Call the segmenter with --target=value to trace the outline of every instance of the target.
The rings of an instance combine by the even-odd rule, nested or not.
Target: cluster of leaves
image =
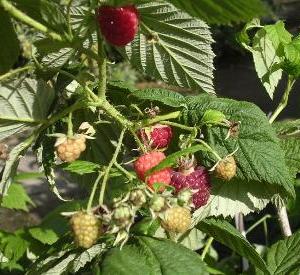
[[[153,2],[137,1],[140,15],[140,30],[132,43],[123,48],[115,48],[106,44],[107,55],[113,59],[120,55],[143,74],[170,85],[208,94],[188,96],[164,89],[149,89],[139,90],[124,83],[107,82],[107,100],[98,98],[94,92],[97,88],[99,80],[93,59],[98,59],[95,47],[97,40],[94,9],[99,5],[98,1],[77,0],[69,1],[70,5],[62,5],[62,1],[0,0],[1,32],[4,42],[0,46],[0,80],[6,79],[0,86],[0,142],[18,133],[24,132],[24,140],[11,151],[2,173],[0,191],[4,196],[0,206],[14,209],[27,211],[32,202],[19,182],[25,179],[16,173],[20,159],[33,144],[40,164],[53,192],[61,199],[55,181],[55,169],[62,169],[76,176],[76,180],[85,182],[85,189],[89,188],[99,170],[107,170],[114,153],[117,138],[125,121],[133,121],[134,126],[148,122],[137,110],[156,104],[163,113],[155,119],[163,120],[170,114],[177,114],[170,118],[179,125],[200,129],[204,140],[223,157],[237,150],[235,157],[238,165],[237,176],[229,182],[212,178],[213,186],[208,204],[193,213],[193,228],[174,243],[161,233],[158,225],[150,221],[148,213],[141,213],[140,219],[131,230],[132,237],[122,249],[112,246],[113,241],[108,236],[99,239],[99,243],[84,251],[75,247],[71,240],[67,219],[61,216],[61,212],[73,212],[85,207],[86,201],[66,202],[45,217],[40,225],[18,230],[14,233],[0,232],[0,262],[3,269],[27,270],[29,274],[55,274],[100,271],[104,274],[148,274],[222,274],[216,260],[203,260],[206,252],[205,237],[211,237],[250,261],[252,270],[259,274],[295,274],[299,269],[299,252],[300,232],[273,245],[261,256],[242,234],[230,224],[230,218],[239,213],[246,214],[264,209],[273,198],[278,196],[286,200],[295,198],[294,179],[300,168],[300,161],[295,155],[295,150],[299,150],[299,121],[277,123],[272,128],[265,114],[255,104],[212,96],[215,92],[213,84],[213,53],[211,47],[213,40],[208,25],[201,19],[214,24],[228,24],[249,19],[258,14],[264,14],[266,10],[259,0],[243,1],[167,1]],[[258,21],[251,21],[240,36],[243,45],[252,52],[258,74],[271,97],[284,70],[288,73],[292,83],[299,75],[299,38],[294,38],[285,30],[282,22],[273,25],[262,27]],[[96,130],[95,140],[89,141],[89,147],[82,160],[70,164],[56,165],[53,138],[46,135],[65,130],[64,124],[66,116],[73,111],[74,128],[84,121],[90,122]],[[185,129],[179,127],[175,132],[175,139],[168,152],[168,157],[155,169],[174,166],[179,156],[188,153],[194,153],[201,164],[211,168],[216,160],[211,151],[197,144],[186,151],[180,151],[176,142],[180,134],[185,133]],[[109,171],[109,179],[105,195],[107,204],[129,190],[132,171],[125,173],[112,167]],[[214,111],[237,125],[236,134],[227,139],[228,128],[221,124],[213,124],[210,116]],[[19,56],[21,47],[27,65],[16,70],[27,71],[14,79],[10,70]],[[125,143],[118,159],[121,163],[130,154],[134,145]],[[246,31],[252,28],[259,28],[251,43]],[[35,33],[24,24],[37,28],[37,21],[39,34]],[[194,252],[201,249],[204,253],[202,259]],[[9,12],[22,22],[12,21]],[[18,9],[20,17],[14,11],[14,6]],[[13,78],[7,82],[8,75]]]

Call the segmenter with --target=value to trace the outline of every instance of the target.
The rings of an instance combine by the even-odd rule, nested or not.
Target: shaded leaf
[[[227,246],[242,256],[248,259],[255,267],[259,268],[267,274],[269,274],[267,267],[264,261],[256,251],[255,249],[239,231],[229,223],[224,220],[213,218],[203,220],[197,224],[197,228],[204,232],[208,234],[218,241]]]

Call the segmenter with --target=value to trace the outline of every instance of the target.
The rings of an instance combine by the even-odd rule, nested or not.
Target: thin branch
[[[96,190],[102,176],[103,176],[103,172],[99,172],[98,176],[93,186],[89,199],[87,206],[87,212],[90,212],[91,210],[92,205]]]
[[[269,120],[270,123],[273,123],[278,116],[284,109],[287,105],[289,97],[289,95],[294,85],[296,80],[291,76],[289,76],[288,79],[287,87],[286,88],[280,102],[278,106],[272,115]]]
[[[118,155],[121,149],[124,136],[126,129],[123,129],[120,135],[117,146],[112,158],[105,171],[102,183],[101,188],[99,199],[99,205],[103,205],[104,200],[104,196],[107,183],[107,182],[109,178],[109,174],[112,167],[115,163],[117,160]]]
[[[20,74],[19,73],[31,70],[33,70],[35,67],[31,65],[30,65],[23,67],[15,69],[16,70],[12,70],[8,72],[7,73],[0,76],[0,82],[1,82],[16,75],[16,74]]]
[[[214,239],[213,237],[209,237],[208,241],[207,241],[205,246],[203,250],[201,255],[201,259],[204,260],[207,253],[208,252],[211,245]]]

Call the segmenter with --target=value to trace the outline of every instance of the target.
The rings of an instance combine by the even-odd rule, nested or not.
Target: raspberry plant
[[[277,118],[288,103],[289,95],[300,73],[300,37],[289,33],[282,22],[264,26],[257,18],[250,21],[238,35],[239,43],[252,54],[258,76],[271,99],[282,76],[287,75],[287,84],[279,105],[269,118],[253,103],[218,97],[213,82],[213,39],[208,24],[227,24],[248,20],[267,12],[260,0],[211,1],[210,6],[204,1],[172,0],[154,2],[150,1],[44,0],[0,0],[1,32],[0,61],[0,142],[20,133],[20,143],[9,150],[6,145],[1,145],[1,158],[6,159],[1,175],[0,189],[2,207],[26,211],[33,203],[20,183],[29,176],[45,177],[51,190],[61,201],[61,205],[43,219],[40,225],[23,228],[11,233],[0,231],[0,270],[32,274],[225,274],[227,268],[238,274],[241,269],[216,258],[214,244],[219,242],[250,263],[249,267],[243,266],[243,271],[253,274],[298,274],[300,267],[300,232],[291,232],[286,206],[295,200],[296,175],[300,170],[299,120],[276,122]],[[248,240],[238,223],[236,227],[232,225],[232,218],[241,221],[243,216],[263,210],[272,204],[277,211],[284,238],[268,247],[260,254]],[[167,88],[153,88],[139,89],[125,81],[111,81],[106,70],[120,59],[125,60],[142,74],[165,83]],[[85,191],[80,200],[62,197],[57,186],[56,172],[63,170]],[[30,148],[36,155],[42,174],[24,174],[17,172],[20,160]],[[265,216],[250,227],[247,233],[269,217]],[[172,90],[180,88],[181,93]]]

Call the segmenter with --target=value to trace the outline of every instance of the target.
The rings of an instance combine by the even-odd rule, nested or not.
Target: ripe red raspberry
[[[197,192],[193,194],[193,203],[196,209],[206,204],[210,196],[210,192],[211,186],[208,172],[204,167],[200,166],[195,169],[191,169],[191,171],[181,172],[173,172],[171,178],[171,185],[174,186],[177,192],[185,188],[189,188],[192,190],[196,190]]]
[[[86,138],[82,135],[75,135],[74,137],[70,138],[62,138],[62,142],[59,142],[60,137],[58,140],[58,144],[56,147],[56,151],[59,158],[63,161],[70,162],[74,161],[79,158],[81,153],[86,150]]]
[[[78,212],[71,217],[70,224],[73,232],[74,238],[76,243],[79,247],[88,248],[95,244],[98,238],[101,233],[101,224],[99,220],[92,214],[87,213],[83,212]]]
[[[138,30],[139,18],[138,12],[134,5],[129,5],[127,6],[119,7],[105,6],[101,6],[98,10],[97,15],[100,28],[103,35],[108,42],[113,45],[118,46],[124,46],[131,42],[134,38]]]
[[[166,185],[169,185],[171,180],[171,169],[169,168],[165,168],[159,171],[155,172],[150,175],[146,177],[146,172],[157,165],[163,160],[165,159],[165,154],[161,152],[155,151],[148,153],[141,156],[136,160],[134,164],[134,168],[138,176],[138,178],[147,183],[149,187],[153,188],[152,187],[154,183],[162,183]],[[161,191],[163,191],[163,187]]]
[[[228,181],[233,178],[236,174],[237,166],[235,160],[233,156],[228,156],[219,162],[214,171],[215,175],[219,178]]]
[[[191,225],[192,220],[190,211],[186,208],[182,207],[177,207],[177,206],[168,209],[165,214],[165,217],[162,223],[162,226],[168,231],[169,231],[176,233],[183,233],[187,231]]]
[[[173,134],[172,129],[170,126],[166,125],[157,124],[155,125],[141,129],[138,134],[144,143],[151,146],[151,148],[155,149],[155,148],[159,149],[167,147],[171,141]]]

